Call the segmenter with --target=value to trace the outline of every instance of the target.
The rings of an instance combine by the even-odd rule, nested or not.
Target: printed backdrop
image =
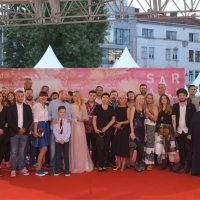
[[[33,82],[33,87],[34,91],[38,94],[40,90],[43,85],[48,85],[50,88],[50,92],[58,91],[61,89],[65,89],[69,91],[80,90],[83,94],[84,97],[87,97],[88,91],[94,89],[97,85],[101,85],[104,89],[104,92],[109,92],[114,89],[121,93],[125,93],[130,90],[134,91],[136,93],[138,92],[139,86],[142,82],[148,85],[148,91],[153,93],[157,93],[157,85],[160,83],[164,83],[167,87],[167,93],[168,93],[175,97],[175,93],[178,88],[184,87],[185,83],[184,76],[184,69],[180,68],[176,69],[172,68],[136,68],[130,69],[94,68],[75,68],[53,69],[37,69],[22,68],[18,69],[0,69],[0,88],[3,86],[7,87],[11,92],[18,88],[23,87],[24,79],[26,77],[32,78]]]

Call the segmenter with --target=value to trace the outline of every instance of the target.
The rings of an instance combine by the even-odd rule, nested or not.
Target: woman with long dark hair
[[[156,144],[155,151],[157,155],[161,155],[162,163],[160,167],[159,166],[159,170],[163,170],[167,168],[168,165],[166,157],[168,155],[170,163],[170,171],[176,172],[176,173],[180,172],[174,167],[175,146],[175,141],[176,125],[176,121],[175,116],[173,112],[172,106],[170,104],[170,100],[168,96],[164,94],[160,96],[159,103],[158,114],[157,127],[157,131]]]
[[[3,95],[1,91],[0,94],[0,163],[1,163],[4,157],[5,149],[5,141],[7,137],[8,133],[7,132],[7,112],[5,107],[4,106],[3,99]],[[3,176],[1,172],[1,166],[0,168],[0,177],[2,177]]]
[[[7,102],[8,106],[12,105],[12,104],[16,103],[15,94],[14,92],[9,92],[7,96]]]

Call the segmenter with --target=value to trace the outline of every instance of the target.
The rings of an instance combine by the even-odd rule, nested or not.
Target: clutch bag
[[[44,128],[38,128],[38,133],[42,138],[44,136],[45,130]]]

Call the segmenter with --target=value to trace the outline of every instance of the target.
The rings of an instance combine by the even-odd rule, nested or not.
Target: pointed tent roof
[[[192,85],[199,86],[200,82],[200,72],[199,74],[192,84]]]
[[[57,58],[52,49],[50,45],[49,46],[45,53],[38,63],[36,64],[34,68],[63,68],[63,67]]]
[[[123,52],[121,56],[117,62],[118,63],[114,63],[113,68],[139,68],[139,67],[132,57],[128,50],[128,48],[126,47]]]
[[[115,68],[115,66],[119,60],[118,58],[117,58],[112,66],[112,68]]]

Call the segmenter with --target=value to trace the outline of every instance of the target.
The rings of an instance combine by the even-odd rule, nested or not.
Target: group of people
[[[152,170],[153,166],[158,165],[158,156],[162,159],[158,170],[163,170],[169,168],[171,172],[180,173],[183,169],[185,173],[191,172],[192,175],[200,175],[200,136],[199,132],[200,128],[200,98],[195,96],[196,88],[194,85],[190,85],[187,92],[184,88],[180,88],[176,92],[179,102],[175,104],[171,95],[166,93],[166,87],[163,83],[158,85],[158,94],[147,93],[148,89],[146,84],[141,84],[139,88],[140,93],[136,94],[132,91],[128,91],[127,94],[118,94],[117,90],[112,90],[110,93],[104,92],[102,86],[97,86],[95,90],[88,91],[88,100],[85,102],[80,91],[69,92],[60,89],[59,93],[54,92],[49,96],[49,86],[43,86],[37,98],[32,88],[32,81],[29,77],[24,79],[24,87],[18,89],[13,92],[8,92],[4,86],[0,93],[0,164],[4,159],[4,164],[11,169],[10,177],[16,177],[18,168],[20,175],[28,176],[29,172],[26,163],[26,156],[28,151],[30,158],[30,169],[35,169],[36,176],[44,176],[47,174],[58,176],[62,173],[69,177],[71,173],[76,173],[89,172],[96,168],[100,172],[107,172],[109,167],[114,167],[113,170],[124,172],[125,168],[129,168],[133,167],[137,171]],[[174,157],[178,147],[180,160],[178,168],[174,164]],[[133,154],[136,149],[137,154],[135,163],[133,164]],[[44,163],[48,165],[50,170],[43,169]],[[0,177],[4,176],[1,169],[0,171]]]

